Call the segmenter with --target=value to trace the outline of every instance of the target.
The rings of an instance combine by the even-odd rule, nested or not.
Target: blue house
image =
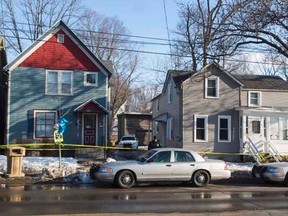
[[[64,143],[69,144],[77,144],[101,146],[106,145],[109,136],[108,132],[109,102],[109,89],[108,82],[112,73],[105,64],[98,59],[62,21],[59,21],[39,38],[29,47],[4,68],[9,77],[8,85],[7,116],[7,133],[5,139],[5,144],[40,142],[53,142],[53,130],[55,124],[60,117],[64,117],[68,122],[67,129],[64,134]]]

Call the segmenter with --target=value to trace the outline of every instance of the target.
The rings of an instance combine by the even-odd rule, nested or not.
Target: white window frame
[[[84,86],[98,86],[98,72],[84,72]],[[90,74],[95,75],[95,83],[91,83],[87,82],[87,75],[89,75]]]
[[[155,108],[156,112],[159,112],[159,99],[156,99],[155,104]]]
[[[206,78],[205,79],[205,98],[219,98],[219,77],[208,77]],[[209,96],[208,93],[208,81],[210,80],[215,80],[216,82],[215,81],[216,87],[215,85],[216,89],[216,95],[214,96]]]
[[[168,104],[172,103],[173,100],[172,95],[172,83],[171,82],[169,83],[167,89],[168,87]]]
[[[34,121],[32,122],[34,122],[33,129],[33,139],[37,139],[41,138],[48,139],[54,139],[53,135],[53,133],[51,137],[36,137],[36,130],[37,122],[36,113],[55,113],[55,123],[57,123],[57,111],[55,110],[33,110],[34,113],[33,114]]]
[[[194,115],[194,142],[208,142],[208,115]],[[204,131],[205,133],[204,140],[199,139],[198,140],[196,136],[197,134],[197,119],[204,119]]]
[[[166,130],[167,134],[166,132],[167,136],[167,139],[172,140],[173,138],[173,118],[168,118],[167,121],[167,132]]]
[[[262,95],[261,91],[248,91],[248,106],[255,107],[260,107],[262,104]],[[251,95],[252,93],[256,93],[258,96],[257,100],[257,104],[252,104],[251,102],[251,98],[252,100]]]
[[[155,134],[157,134],[158,136],[159,132],[159,122],[157,121],[156,120],[154,126],[155,124]]]
[[[57,34],[57,42],[60,43],[64,43],[64,38],[65,38],[64,34]]]
[[[231,142],[231,116],[221,115],[219,115],[218,118],[218,142]],[[228,129],[227,127],[228,131],[227,131],[228,133],[228,139],[226,140],[220,140],[220,129],[221,131],[220,124],[220,120],[222,119],[226,119],[228,122]]]
[[[57,70],[46,70],[46,74],[45,87],[45,94],[48,95],[66,95],[68,96],[73,95],[73,71]],[[57,93],[52,93],[48,92],[48,76],[50,72],[58,73],[57,74]],[[66,93],[62,93],[62,77],[63,73],[70,73],[71,79],[71,84],[70,93],[64,94]]]

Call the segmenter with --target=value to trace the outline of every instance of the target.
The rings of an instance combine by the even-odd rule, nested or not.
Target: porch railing
[[[272,155],[275,160],[275,161],[279,162],[283,160],[282,159],[279,152],[278,151],[274,146],[271,141],[267,141],[267,149],[269,154]]]
[[[264,161],[264,158],[261,153],[256,146],[249,137],[248,140],[246,148],[250,154],[251,154],[253,158],[256,162],[257,165],[260,166],[262,161]],[[262,145],[264,145],[263,143]]]
[[[280,162],[282,159],[279,152],[277,150],[274,146],[271,141],[266,141],[266,143],[263,143],[265,142],[261,140],[257,140],[257,143],[253,142],[249,137],[248,140],[246,148],[248,151],[252,156],[258,166],[267,161],[268,158],[272,156],[272,157],[276,162]],[[267,152],[264,152],[265,148]],[[265,146],[263,145],[266,144]],[[264,154],[265,153],[267,154]]]

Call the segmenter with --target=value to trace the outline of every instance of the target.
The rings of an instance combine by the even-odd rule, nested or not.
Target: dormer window
[[[64,43],[64,34],[57,34],[57,42],[60,43]]]
[[[249,91],[248,94],[249,94],[248,98],[248,102],[249,106],[261,106],[261,92],[257,91]]]
[[[217,77],[209,77],[205,79],[205,98],[218,98],[219,96],[219,78]]]

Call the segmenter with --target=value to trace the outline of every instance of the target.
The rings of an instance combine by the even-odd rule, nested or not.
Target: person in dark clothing
[[[161,148],[160,140],[158,140],[156,136],[154,136],[152,141],[150,141],[148,146],[148,150],[156,148]]]

